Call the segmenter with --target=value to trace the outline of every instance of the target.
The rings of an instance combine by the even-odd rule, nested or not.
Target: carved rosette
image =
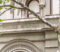
[[[17,39],[17,40],[10,41],[10,43],[3,47],[1,51],[0,52],[43,52],[41,50],[28,40]]]

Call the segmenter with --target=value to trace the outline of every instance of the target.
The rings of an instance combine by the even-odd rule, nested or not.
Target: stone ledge
[[[7,18],[7,20],[3,19],[4,21],[1,23],[11,23],[18,22],[22,22],[33,21],[39,21],[39,19],[37,18],[27,18],[25,19],[12,19],[8,20]],[[45,19],[58,19],[60,17],[58,16],[45,16]]]
[[[48,31],[53,29],[49,28],[35,28],[29,29],[25,28],[27,29],[16,29],[4,30],[0,30],[0,34],[11,33],[23,33],[34,32],[40,32],[47,31],[48,29]]]

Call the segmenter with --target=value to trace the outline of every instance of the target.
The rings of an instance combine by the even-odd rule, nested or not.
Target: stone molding
[[[42,52],[42,50],[41,50],[37,47],[31,42],[29,40],[21,39],[14,39],[16,40],[9,41],[9,43],[3,47],[1,51],[0,52],[14,52],[18,51],[25,52]]]

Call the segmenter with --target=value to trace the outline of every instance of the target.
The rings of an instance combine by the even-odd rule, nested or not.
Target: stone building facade
[[[0,25],[0,52],[57,52],[58,48],[58,33],[55,32],[48,26],[41,21],[30,12],[24,9],[16,10],[13,12],[13,8],[10,12],[12,13],[11,16],[8,15],[10,14],[7,15],[7,12],[5,17],[0,16],[2,17],[0,17],[2,19],[4,19],[3,23],[4,24]],[[51,5],[52,0],[19,0],[19,2],[21,2],[25,5],[27,6],[36,13],[42,17],[43,15],[43,19],[44,18],[53,25],[56,26],[57,26],[59,21],[57,20],[59,20],[59,16],[57,15],[52,15],[52,8],[51,7],[52,3]],[[44,6],[45,7],[41,10],[40,6],[42,6],[39,4],[43,4]],[[16,14],[17,13],[20,15],[16,16]],[[12,17],[12,14],[14,14],[14,17]],[[16,6],[18,6],[17,3]],[[21,5],[20,7],[22,8]],[[8,18],[7,16],[8,16],[9,16]]]

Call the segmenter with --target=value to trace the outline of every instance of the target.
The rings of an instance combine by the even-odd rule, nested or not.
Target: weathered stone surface
[[[0,19],[4,19],[5,21],[3,21],[3,23],[0,27],[0,35],[1,33],[0,38],[0,52],[56,52],[58,49],[58,34],[56,32],[52,31],[52,29],[48,26],[45,24],[40,21],[42,20],[36,19],[38,18],[33,15],[27,14],[30,12],[26,13],[28,12],[24,9],[22,10],[20,10],[21,13],[19,14],[21,15],[17,16],[16,15],[18,11],[19,13],[19,10],[15,10],[14,13],[15,11],[14,15],[15,13],[14,20],[12,20],[13,19],[12,15],[13,17],[12,13],[11,16],[10,16],[5,13],[7,15],[4,17],[0,17]],[[58,24],[58,22],[59,16],[53,16],[55,15],[49,16],[44,16],[45,15],[50,15],[51,10],[49,9],[51,9],[50,6],[50,0],[42,0],[43,2],[46,1],[45,5],[46,3],[46,5],[44,9],[42,10],[43,12],[42,11],[43,15],[44,17],[42,18],[44,18],[54,26],[56,27]],[[21,1],[23,4],[27,4],[27,3],[26,0],[21,0]],[[38,10],[39,14],[37,15],[40,15],[41,10],[40,12],[40,9],[39,11]],[[36,5],[34,2],[35,5],[31,5],[33,6],[37,6]],[[31,0],[27,0],[29,3],[30,1]],[[41,2],[37,3],[40,5],[40,3]],[[29,15],[29,18],[26,16]],[[5,20],[6,19],[10,19],[10,20]],[[36,0],[33,1],[36,2]],[[40,8],[40,7],[39,5],[39,10]],[[35,8],[33,10],[37,8],[33,7]],[[24,41],[27,40],[29,41]]]
[[[46,52],[57,52],[58,49],[56,48],[46,48]]]

